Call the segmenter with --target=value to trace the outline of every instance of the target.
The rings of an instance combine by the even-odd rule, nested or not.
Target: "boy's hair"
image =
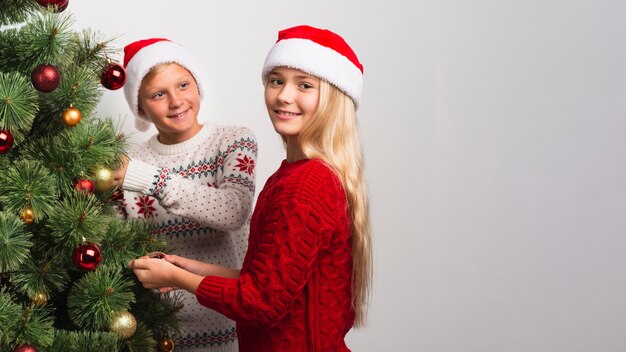
[[[151,38],[135,41],[125,46],[124,51],[124,64],[127,80],[124,86],[124,92],[126,100],[131,110],[136,117],[135,124],[136,128],[141,131],[145,131],[150,127],[150,121],[145,117],[139,115],[138,93],[144,78],[155,66],[167,63],[175,63],[187,69],[193,76],[197,84],[199,93],[201,99],[203,95],[202,85],[199,79],[200,70],[193,56],[181,45],[164,38]]]

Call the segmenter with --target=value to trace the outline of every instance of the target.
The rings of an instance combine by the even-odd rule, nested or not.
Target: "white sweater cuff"
[[[158,176],[159,168],[150,164],[149,164],[137,159],[129,161],[123,184],[123,188],[130,191],[134,191],[149,195],[151,195],[151,189],[153,189],[155,180]]]

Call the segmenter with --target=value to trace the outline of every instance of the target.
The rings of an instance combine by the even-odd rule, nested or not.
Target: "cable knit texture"
[[[354,312],[351,305],[351,274],[352,270],[349,221],[344,190],[335,174],[322,162],[317,160],[304,160],[291,163],[283,162],[277,172],[269,178],[259,196],[251,222],[248,250],[238,280],[211,276],[205,277],[197,290],[196,295],[200,303],[236,320],[240,351],[270,352],[287,351],[349,351],[343,339],[354,323]]]
[[[120,203],[120,216],[151,219],[156,223],[155,235],[164,236],[168,243],[170,252],[190,258],[231,267],[240,267],[246,251],[250,212],[254,195],[254,169],[257,152],[256,140],[251,131],[244,127],[217,126],[205,124],[195,136],[184,142],[173,145],[160,144],[156,135],[143,144],[132,146],[129,151],[130,160],[125,179],[123,197]],[[201,306],[193,294],[183,291],[177,291],[183,293],[185,306],[178,315],[184,335],[173,337],[177,351],[237,351],[235,323],[221,314]]]

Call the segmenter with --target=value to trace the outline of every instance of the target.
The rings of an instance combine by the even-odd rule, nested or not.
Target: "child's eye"
[[[283,83],[283,81],[279,79],[270,79],[270,84],[275,85],[282,85]]]
[[[182,88],[186,88],[190,85],[189,82],[184,82],[180,84],[181,89]]]
[[[302,89],[306,89],[313,88],[313,85],[312,85],[308,83],[302,83],[298,86]]]
[[[162,97],[164,95],[163,92],[157,92],[153,94],[152,97],[154,99]]]

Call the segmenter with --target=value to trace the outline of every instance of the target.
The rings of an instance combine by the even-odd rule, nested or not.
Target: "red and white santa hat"
[[[359,61],[355,53],[342,37],[326,29],[320,29],[305,25],[301,25],[279,31],[278,40],[267,55],[262,72],[263,83],[273,68],[283,66],[297,69],[327,81],[352,98],[357,109],[362,94],[363,66]]]
[[[151,38],[136,41],[129,44],[124,48],[124,66],[126,70],[127,81],[124,86],[124,91],[125,97],[130,108],[136,118],[135,123],[136,128],[141,131],[146,131],[149,127],[150,120],[145,117],[139,115],[138,95],[142,80],[149,71],[154,67],[160,64],[169,63],[176,63],[187,69],[193,76],[196,81],[201,99],[203,96],[202,84],[199,80],[199,68],[193,56],[181,45],[164,38]]]

